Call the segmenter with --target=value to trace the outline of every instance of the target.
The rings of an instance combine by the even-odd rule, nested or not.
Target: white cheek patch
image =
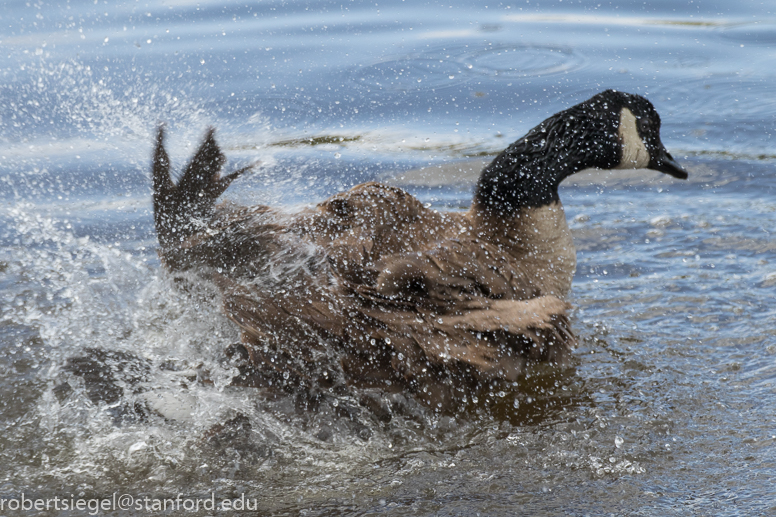
[[[628,108],[622,108],[620,115],[620,122],[618,132],[619,140],[622,146],[622,157],[620,162],[616,169],[635,169],[646,168],[651,160],[648,152],[644,143],[639,135],[636,125],[636,118]]]

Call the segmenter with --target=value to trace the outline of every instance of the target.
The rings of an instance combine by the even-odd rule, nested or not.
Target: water
[[[595,8],[572,2],[499,4],[379,2],[231,3],[5,3],[0,34],[5,59],[0,66],[0,450],[0,497],[109,497],[113,492],[135,496],[256,498],[265,514],[485,515],[587,513],[738,515],[773,513],[776,433],[772,404],[776,378],[776,317],[772,295],[776,280],[774,145],[773,49],[776,42],[776,16],[771,3],[697,1],[602,4]],[[211,124],[234,167],[261,160],[258,170],[235,183],[224,197],[243,203],[308,204],[363,180],[391,179],[437,207],[455,209],[468,205],[472,175],[406,172],[495,154],[542,119],[607,87],[643,94],[652,100],[663,118],[663,141],[692,175],[687,183],[644,173],[611,173],[606,181],[574,177],[560,192],[577,242],[579,265],[572,294],[573,326],[580,340],[572,368],[487,394],[462,420],[424,414],[383,423],[356,411],[355,423],[332,410],[313,415],[294,409],[294,401],[227,386],[233,370],[221,357],[238,334],[215,305],[182,294],[160,268],[151,216],[149,165],[153,134],[159,120],[168,123],[168,150],[180,168]],[[82,382],[67,373],[66,362],[92,348],[113,350],[138,358],[118,382],[127,389],[117,403],[91,403]],[[135,403],[156,406],[162,412],[132,419]],[[143,514],[138,509],[107,514]]]

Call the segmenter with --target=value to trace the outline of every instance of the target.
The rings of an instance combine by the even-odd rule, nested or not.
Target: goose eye
[[[651,125],[650,120],[644,117],[641,117],[638,122],[639,124],[639,130],[642,136],[643,137],[644,137],[650,134],[651,129]]]

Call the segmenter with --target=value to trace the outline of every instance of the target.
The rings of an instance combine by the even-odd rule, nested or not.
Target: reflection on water
[[[267,513],[485,514],[618,512],[770,513],[776,431],[770,406],[776,375],[776,314],[773,309],[775,200],[770,12],[746,3],[624,5],[593,10],[523,6],[426,5],[264,4],[252,6],[202,2],[195,5],[94,4],[45,8],[40,4],[10,6],[2,42],[7,54],[0,91],[0,425],[0,494],[184,494],[257,497]],[[474,395],[459,417],[433,415],[401,398],[391,400],[390,421],[365,397],[332,394],[315,402],[227,385],[235,371],[222,352],[239,338],[210,292],[187,293],[160,269],[150,211],[149,156],[156,123],[168,122],[172,162],[183,163],[211,123],[234,163],[262,162],[255,172],[237,181],[225,197],[242,203],[307,204],[371,178],[390,179],[438,208],[466,208],[477,167],[463,161],[452,174],[446,166],[463,158],[497,152],[548,115],[608,87],[646,94],[663,116],[663,141],[692,174],[686,183],[642,173],[576,176],[561,191],[578,250],[572,322],[581,342],[567,371],[538,370],[516,384],[491,385]],[[115,395],[98,399],[72,370],[74,358],[93,358],[110,367],[97,373]]]

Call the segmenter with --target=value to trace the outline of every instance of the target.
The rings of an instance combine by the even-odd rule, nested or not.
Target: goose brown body
[[[163,145],[163,129],[159,131],[153,166],[155,219],[163,263],[173,271],[192,270],[216,283],[222,293],[225,314],[241,329],[241,343],[226,350],[241,368],[236,384],[259,386],[373,386],[388,391],[410,391],[433,407],[451,407],[475,384],[494,379],[516,380],[529,362],[565,363],[575,342],[569,326],[566,298],[576,266],[574,246],[556,188],[564,177],[588,166],[619,167],[628,145],[617,133],[621,110],[638,111],[644,98],[608,91],[572,108],[591,111],[590,120],[617,118],[609,127],[599,128],[603,140],[615,140],[610,149],[582,134],[568,137],[588,146],[582,157],[566,157],[562,168],[552,155],[553,131],[564,133],[569,124],[554,124],[552,117],[505,151],[483,172],[469,212],[441,212],[427,208],[405,190],[376,183],[364,183],[304,211],[290,214],[267,206],[241,207],[213,202],[242,170],[221,179],[219,172],[225,160],[210,132],[176,185],[170,178],[169,161]],[[679,177],[684,173],[658,141],[654,168]],[[528,187],[519,183],[530,166],[532,173]],[[578,115],[563,112],[555,116],[561,122]],[[504,188],[534,189],[523,196]],[[650,135],[641,135],[641,145],[648,149]],[[541,156],[547,163],[533,164]]]

